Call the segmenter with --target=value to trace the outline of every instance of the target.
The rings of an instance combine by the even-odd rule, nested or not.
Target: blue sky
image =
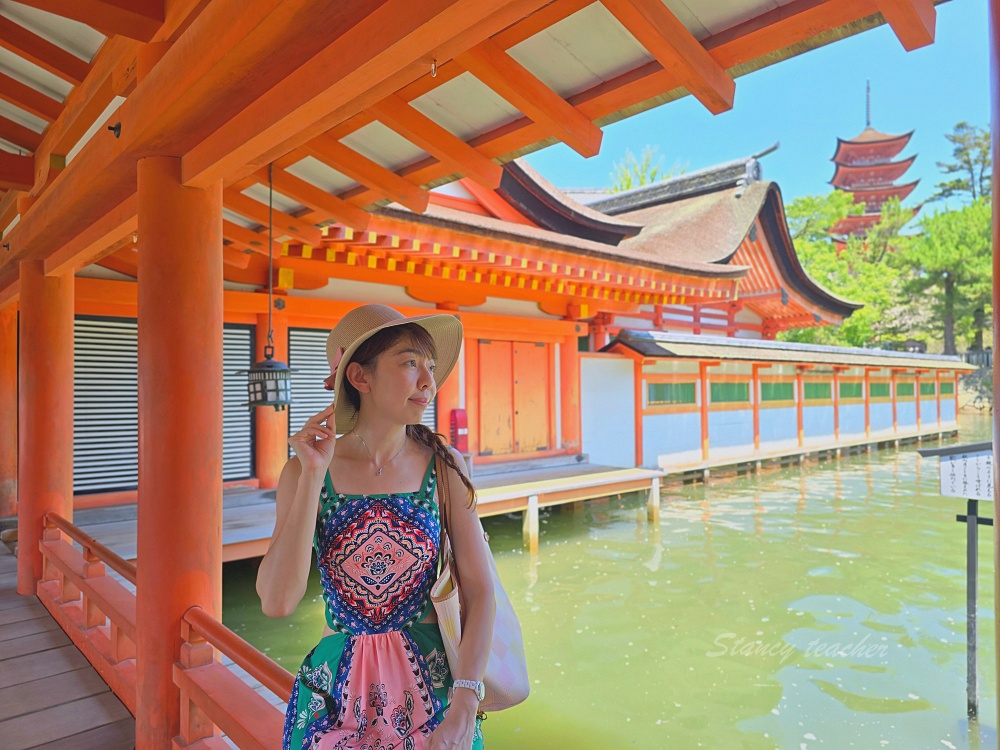
[[[665,169],[677,162],[691,171],[753,153],[780,141],[780,149],[762,159],[764,178],[778,182],[787,203],[797,196],[828,193],[836,139],[855,137],[865,127],[865,82],[872,81],[872,127],[886,133],[916,132],[901,156],[919,155],[902,180],[921,179],[907,206],[928,199],[941,176],[935,162],[951,159],[951,147],[944,137],[959,120],[986,127],[989,116],[989,86],[986,0],[956,0],[937,6],[936,42],[928,47],[907,53],[886,25],[777,64],[737,79],[734,109],[714,117],[690,96],[606,127],[600,155],[586,160],[561,143],[528,156],[528,161],[559,187],[606,187],[614,164],[629,149],[637,156],[646,145],[657,147]]]

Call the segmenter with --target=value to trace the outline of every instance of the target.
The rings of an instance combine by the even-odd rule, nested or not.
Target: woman
[[[300,667],[287,710],[283,743],[285,750],[348,748],[363,750],[465,750],[483,747],[478,708],[490,646],[495,605],[486,546],[479,537],[474,491],[460,455],[420,422],[422,414],[456,363],[462,340],[462,326],[455,316],[439,314],[408,318],[384,305],[365,305],[350,311],[334,328],[327,343],[335,401],[288,440],[296,455],[286,463],[278,482],[275,532],[258,571],[257,588],[265,615],[282,618],[292,613],[304,594],[314,547],[324,591],[327,625],[323,637]],[[448,531],[462,584],[463,634],[456,664],[448,664],[428,592],[437,575],[440,534],[435,457],[443,458],[449,477]]]

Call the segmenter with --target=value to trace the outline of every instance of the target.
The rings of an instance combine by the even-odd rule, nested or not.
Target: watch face
[[[478,700],[482,701],[485,696],[485,686],[483,682],[478,682],[476,686],[476,693]]]

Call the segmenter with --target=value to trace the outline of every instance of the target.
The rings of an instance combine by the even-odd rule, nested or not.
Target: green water
[[[542,516],[539,555],[522,551],[519,517],[486,519],[498,568],[522,621],[534,691],[526,704],[490,716],[484,726],[488,748],[906,748],[972,748],[965,718],[965,526],[953,520],[965,501],[938,497],[937,459],[919,459],[913,446],[907,448],[697,485],[669,486],[663,491],[659,526],[648,525],[641,496],[625,495]],[[318,577],[312,579],[306,598],[292,617],[274,621],[261,615],[254,590],[254,562],[225,566],[224,622],[292,671],[321,635],[323,619]],[[991,528],[980,533],[979,673],[983,748],[996,746],[992,546]],[[963,417],[961,442],[989,439],[987,417]]]

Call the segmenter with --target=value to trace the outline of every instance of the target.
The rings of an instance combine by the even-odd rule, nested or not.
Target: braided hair
[[[426,357],[436,358],[436,348],[433,338],[426,329],[416,323],[406,323],[396,326],[390,326],[376,333],[362,343],[351,357],[350,362],[341,362],[340,366],[345,367],[352,362],[356,362],[366,369],[373,368],[378,357],[405,337],[409,337],[409,342]],[[457,473],[468,492],[468,507],[474,507],[477,499],[475,487],[459,467],[447,445],[444,435],[435,432],[422,423],[406,425],[406,435],[419,443],[431,448],[436,456],[441,458],[445,465]],[[341,387],[356,413],[360,411],[361,395],[345,376]]]

